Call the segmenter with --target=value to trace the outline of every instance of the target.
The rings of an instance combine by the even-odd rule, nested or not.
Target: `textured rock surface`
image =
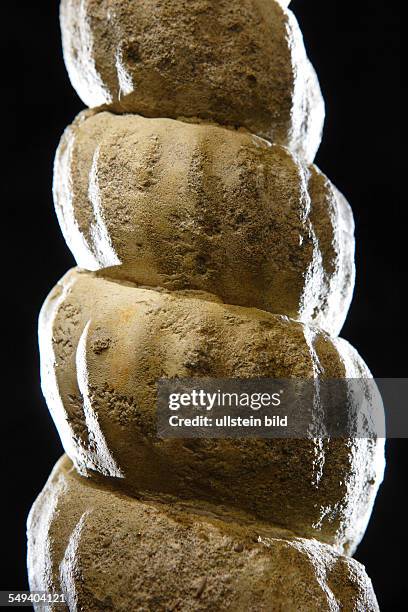
[[[370,439],[348,440],[319,440],[215,439],[176,440],[158,438],[156,434],[156,381],[163,377],[239,377],[312,378],[318,374],[329,378],[370,376],[368,369],[350,345],[283,317],[256,310],[222,304],[214,296],[158,292],[98,278],[93,273],[70,271],[48,297],[41,314],[40,331],[43,391],[67,452],[82,474],[93,471],[116,479],[114,485],[136,495],[164,494],[190,500],[199,499],[241,509],[292,530],[299,535],[315,537],[347,551],[353,550],[365,528],[383,471],[383,442]],[[371,406],[369,401],[365,410],[369,422]]]
[[[316,324],[335,336],[339,333],[350,304],[354,283],[354,226],[351,210],[344,198],[315,166],[307,166],[285,149],[248,134],[206,125],[193,125],[166,119],[148,119],[132,115],[119,116],[104,112],[96,115],[82,114],[64,134],[56,157],[54,187],[56,209],[65,238],[80,267],[92,270],[112,266],[116,268],[104,273],[143,284],[171,289],[199,289],[217,294],[227,303],[256,307]]]
[[[61,24],[65,62],[73,85],[86,105],[92,107],[107,104],[117,111],[137,113],[145,116],[212,120],[224,124],[241,126],[276,143],[286,145],[312,161],[320,143],[324,114],[324,106],[315,72],[306,56],[301,33],[293,14],[274,0],[160,0],[61,0]]]
[[[78,476],[65,456],[59,462],[31,512],[28,523],[29,542],[28,559],[31,589],[65,593],[70,610],[88,612],[111,610],[127,612],[146,611],[164,612],[168,610],[254,612],[378,611],[378,607],[371,583],[362,565],[352,559],[336,554],[331,547],[312,540],[296,538],[291,533],[257,522],[250,523],[242,517],[231,517],[227,521],[209,511],[204,513],[198,505],[187,510],[180,504],[167,505],[154,502],[142,503],[104,488],[97,488]]]
[[[65,593],[68,604],[52,606],[52,610],[136,612],[205,611],[258,612],[379,611],[365,568],[341,553],[351,554],[363,535],[384,470],[384,441],[374,437],[383,415],[381,402],[366,365],[350,345],[337,337],[349,306],[354,283],[353,215],[343,196],[311,162],[320,143],[325,110],[317,79],[305,52],[302,37],[287,0],[61,0],[61,15],[64,55],[71,81],[86,104],[98,108],[81,113],[63,136],[56,156],[54,190],[57,214],[67,242],[82,269],[71,270],[48,296],[40,316],[41,375],[43,391],[67,453],[58,463],[28,518],[28,561],[30,590]],[[329,423],[338,418],[362,426],[366,437],[323,438],[314,431],[309,439],[224,438],[164,439],[157,434],[157,380],[181,378],[310,378],[314,403],[302,399],[296,405],[296,418]],[[359,396],[350,391],[325,405],[319,379],[359,379]]]

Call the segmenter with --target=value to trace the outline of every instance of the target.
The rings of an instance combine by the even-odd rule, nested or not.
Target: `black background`
[[[37,314],[48,291],[74,262],[61,236],[53,210],[51,188],[53,155],[62,131],[83,106],[68,81],[61,54],[57,1],[19,3],[19,9],[3,2],[1,10],[1,70],[2,190],[2,263],[2,304],[6,309],[0,323],[3,363],[1,393],[1,472],[2,564],[0,589],[27,589],[25,570],[25,520],[30,507],[62,451],[60,443],[40,392],[36,330]],[[355,213],[357,245],[356,258],[358,276],[353,304],[342,335],[357,347],[376,377],[407,377],[405,351],[406,311],[406,253],[407,213],[405,195],[407,173],[405,124],[407,104],[402,62],[403,3],[368,0],[294,0],[291,4],[303,30],[308,52],[318,72],[326,104],[327,116],[323,141],[316,162],[349,199]],[[390,440],[387,446],[388,468],[368,530],[356,556],[365,566],[373,581],[382,611],[404,609],[407,600],[406,555],[406,474],[408,467],[408,440]]]

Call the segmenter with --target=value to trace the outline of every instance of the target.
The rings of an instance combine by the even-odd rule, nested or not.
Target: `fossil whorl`
[[[245,128],[276,143],[285,145],[312,161],[320,142],[324,116],[324,106],[316,75],[306,55],[300,30],[293,13],[274,0],[146,0],[61,0],[61,17],[64,57],[72,84],[88,107],[106,105],[118,112],[137,113],[148,117],[197,118]]]
[[[217,378],[313,378],[316,374],[329,379],[371,377],[367,367],[348,343],[283,317],[256,310],[222,304],[214,296],[194,293],[159,292],[101,278],[89,273],[73,270],[65,276],[46,301],[40,319],[42,378],[43,391],[60,433],[66,451],[82,474],[92,477],[101,474],[116,478],[118,486],[136,495],[166,495],[186,499],[197,499],[243,510],[304,536],[320,539],[348,552],[354,550],[365,529],[383,472],[383,440],[375,440],[369,425],[362,439],[303,440],[227,439],[166,440],[158,437],[156,429],[156,384],[159,379],[176,377]],[[368,396],[366,405],[359,408],[369,424],[378,406],[377,397]],[[352,409],[351,404],[344,403],[344,413]]]
[[[193,125],[166,119],[147,119],[134,115],[119,116],[103,112],[98,114],[83,113],[65,132],[56,155],[54,185],[56,209],[65,238],[80,266],[91,271],[106,268],[102,274],[150,286],[171,289],[197,289],[214,293],[227,303],[255,307],[318,325],[333,335],[339,333],[348,310],[354,285],[354,227],[352,213],[346,200],[315,166],[306,164],[286,149],[249,134],[207,125]]]
[[[66,593],[69,609],[93,612],[98,610],[163,612],[171,610],[195,612],[266,612],[297,611],[312,612],[355,611],[378,612],[378,607],[371,583],[362,565],[352,559],[338,554],[329,546],[316,541],[299,538],[290,532],[259,522],[248,523],[244,516],[237,515],[233,520],[205,512],[199,504],[187,508],[182,504],[144,503],[116,492],[112,487],[97,487],[77,476],[71,462],[65,457],[59,461],[30,513],[28,552],[31,585],[34,590]]]

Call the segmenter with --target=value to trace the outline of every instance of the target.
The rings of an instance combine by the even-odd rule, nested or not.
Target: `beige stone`
[[[149,117],[190,118],[196,122],[200,119],[245,128],[276,143],[286,145],[312,162],[320,142],[324,115],[324,105],[316,75],[306,55],[300,30],[293,14],[274,0],[138,0],[61,0],[61,26],[65,61],[72,84],[86,105],[92,107],[108,105],[117,112],[130,112]]]
[[[354,612],[358,611],[371,612],[379,610],[373,588],[363,566],[354,560],[337,554],[330,546],[297,537],[271,525],[232,519],[227,520],[214,509],[205,513],[198,505],[187,510],[179,503],[168,505],[156,502],[144,503],[117,493],[109,488],[97,488],[77,475],[66,457],[60,460],[34,506],[28,520],[28,565],[31,590],[65,593],[70,611],[94,612],[100,610],[112,610],[116,612],[167,611],[211,612],[228,610],[232,612]],[[53,611],[66,610],[64,606],[54,606]]]
[[[31,590],[65,594],[66,603],[38,607],[49,612],[224,612],[379,612],[375,594],[363,566],[350,558],[365,530],[384,471],[384,441],[376,436],[385,419],[381,399],[366,364],[347,342],[337,337],[349,308],[354,284],[354,220],[348,202],[312,162],[320,143],[325,108],[315,71],[306,55],[301,33],[286,0],[60,0],[64,58],[72,84],[90,109],[80,114],[63,135],[55,160],[54,197],[63,234],[80,268],[69,271],[48,296],[41,312],[39,326],[42,388],[66,452],[57,464],[28,516],[28,571]],[[308,379],[313,387],[311,398],[300,393],[291,417],[324,426],[338,419],[357,428],[346,438],[324,437],[314,428],[308,438],[165,438],[157,430],[157,380],[185,378],[273,378]],[[322,381],[332,378],[357,382],[327,403]]]
[[[284,148],[251,135],[208,125],[193,125],[166,119],[148,119],[132,115],[119,116],[104,112],[99,114],[81,114],[63,136],[56,156],[54,190],[56,209],[65,238],[80,267],[92,270],[110,267],[103,274],[145,285],[176,289],[196,289],[212,292],[228,303],[255,307],[316,324],[334,335],[339,333],[348,310],[354,285],[354,226],[351,210],[344,198],[315,166],[308,166]]]
[[[43,390],[66,451],[82,474],[107,476],[119,488],[139,497],[162,496],[220,504],[229,509],[238,509],[291,530],[301,536],[314,537],[334,545],[339,550],[353,551],[364,531],[383,472],[384,462],[383,440],[370,439],[372,431],[367,425],[367,438],[357,439],[299,440],[295,439],[162,439],[156,435],[156,383],[161,378],[183,377],[236,378],[312,378],[318,375],[329,378],[366,378],[371,375],[361,358],[344,340],[332,339],[319,330],[306,327],[287,318],[256,310],[222,304],[209,294],[158,292],[100,278],[94,274],[72,270],[48,296],[40,317],[41,374]],[[369,397],[367,405],[359,410],[370,424],[375,404]]]

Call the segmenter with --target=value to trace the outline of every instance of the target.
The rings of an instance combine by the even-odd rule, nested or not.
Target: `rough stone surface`
[[[68,458],[62,457],[31,511],[28,522],[28,564],[31,589],[65,593],[68,606],[54,606],[53,611],[66,610],[88,612],[107,610],[118,612],[164,612],[173,611],[209,612],[229,610],[233,612],[358,612],[373,612],[379,610],[371,583],[362,565],[352,559],[336,554],[331,547],[312,540],[305,540],[272,526],[235,517],[224,518],[216,509],[204,511],[198,505],[187,510],[180,504],[168,505],[156,502],[143,503],[105,488],[97,488],[77,475]]]
[[[91,107],[106,105],[118,112],[138,113],[144,116],[210,120],[224,124],[241,126],[276,143],[286,145],[312,162],[320,142],[324,115],[324,106],[315,72],[306,55],[300,30],[293,13],[274,0],[118,0],[61,0],[61,24],[65,62],[73,85],[85,104]]]
[[[354,283],[354,223],[348,202],[312,163],[320,142],[325,105],[288,0],[60,0],[64,58],[73,85],[90,110],[81,113],[63,135],[55,160],[54,199],[63,234],[80,267],[69,271],[47,298],[39,319],[42,388],[67,454],[59,460],[28,518],[28,570],[31,590],[65,593],[66,604],[48,605],[49,612],[185,612],[378,612],[377,600],[363,566],[350,558],[364,533],[384,470],[384,441],[375,437],[384,417],[381,401],[366,364],[348,343],[337,337],[350,304]],[[344,409],[339,418],[364,428],[363,437],[323,438],[314,431],[308,439],[227,438],[169,439],[157,435],[157,380],[181,378],[291,378],[312,380],[314,403],[296,403],[296,418],[333,423],[333,404]],[[358,398],[348,388],[341,401],[324,403],[320,379],[358,379]]]
[[[249,134],[207,125],[193,125],[166,119],[148,119],[132,115],[119,116],[104,112],[99,114],[82,113],[63,136],[56,156],[54,190],[56,209],[65,238],[80,267],[92,270],[109,267],[104,274],[146,285],[175,289],[197,289],[215,293],[228,303],[255,307],[316,324],[335,336],[339,333],[350,303],[354,284],[354,226],[351,210],[344,198],[315,166],[307,166],[286,149]]]
[[[81,473],[112,478],[115,485],[136,496],[167,495],[170,499],[201,500],[239,509],[289,529],[302,536],[317,538],[334,545],[340,551],[352,551],[363,534],[382,475],[384,461],[383,440],[363,439],[300,440],[236,439],[160,439],[156,432],[156,382],[161,378],[181,377],[256,378],[370,377],[369,371],[357,353],[344,340],[332,339],[319,330],[306,327],[287,318],[256,310],[222,304],[209,294],[159,292],[100,278],[94,274],[73,270],[67,274],[48,297],[40,317],[41,366],[43,390],[66,451]],[[370,423],[372,407],[368,399],[365,416]]]

